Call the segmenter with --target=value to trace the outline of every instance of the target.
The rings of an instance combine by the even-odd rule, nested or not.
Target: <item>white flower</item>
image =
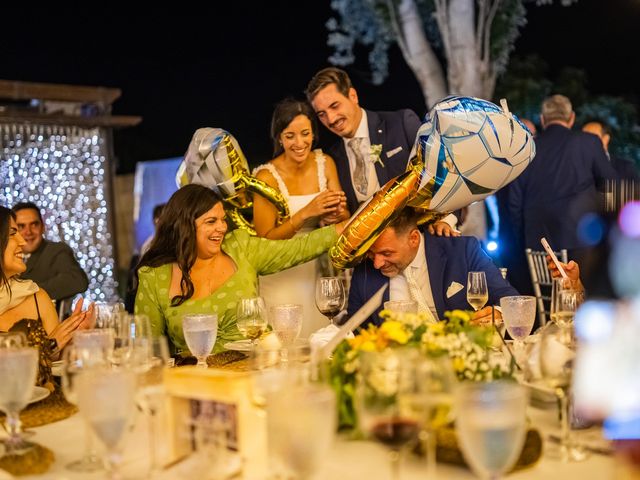
[[[381,159],[382,148],[382,144],[372,144],[370,147],[370,152],[369,150],[370,158],[371,162],[375,165],[375,163],[380,163],[380,165],[384,168],[385,166]]]

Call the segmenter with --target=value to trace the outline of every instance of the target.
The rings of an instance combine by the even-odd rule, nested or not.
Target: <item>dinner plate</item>
[[[252,345],[250,340],[238,340],[236,341],[228,342],[223,345],[224,348],[228,350],[232,350],[236,351],[247,352],[252,350]]]
[[[61,377],[63,372],[63,362],[64,361],[61,360],[57,361],[53,361],[52,364],[52,373],[54,376]]]
[[[30,404],[33,403],[37,402],[44,399],[50,395],[50,391],[44,387],[34,386],[34,391],[33,389],[32,395],[28,403]]]

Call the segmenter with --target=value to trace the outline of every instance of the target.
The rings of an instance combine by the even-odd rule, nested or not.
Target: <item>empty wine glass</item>
[[[27,404],[32,394],[36,379],[38,368],[38,349],[26,347],[13,347],[0,348],[0,397],[0,408],[6,415],[6,428],[9,438],[4,441],[5,449],[5,455],[17,454],[34,446],[22,438],[20,431],[20,422],[19,413]]]
[[[134,398],[136,383],[135,373],[121,369],[96,369],[84,372],[78,377],[77,388],[77,396],[79,409],[94,433],[100,439],[107,449],[106,463],[109,479],[120,479],[119,467],[122,457],[119,445],[134,412]]]
[[[125,312],[125,308],[124,304],[120,302],[116,303],[95,302],[95,328],[113,328],[116,317]]]
[[[335,393],[328,385],[311,384],[287,388],[286,395],[279,391],[267,397],[267,424],[268,446],[270,467],[279,478],[294,478],[304,480],[312,478],[324,462],[332,444],[337,426]]]
[[[341,311],[344,307],[346,300],[346,294],[342,280],[338,277],[321,277],[316,280],[315,301],[316,305],[321,314],[325,315],[329,320],[332,325],[333,320]]]
[[[120,313],[112,317],[112,326],[114,334],[113,363],[117,366],[129,365],[133,368],[140,368],[141,364],[145,360],[144,350],[146,343],[146,339],[151,338],[151,330],[149,318],[145,315],[137,314]]]
[[[559,401],[559,408],[561,428],[561,436],[559,457],[564,461],[581,461],[587,458],[587,453],[581,446],[574,441],[571,432],[569,420],[569,401],[573,364],[575,357],[575,345],[571,335],[567,333],[567,329],[556,324],[548,324],[543,328],[540,346],[540,365],[543,378],[549,386],[553,388]]]
[[[250,298],[242,298],[238,303],[236,316],[237,326],[240,333],[250,340],[253,348],[257,345],[258,340],[266,330],[268,325],[267,318],[266,309],[264,301],[261,297],[254,297]]]
[[[516,382],[470,382],[459,387],[456,396],[456,432],[460,442],[460,446],[465,459],[473,471],[482,478],[497,479],[507,472],[516,462],[522,450],[526,435],[526,409],[528,401],[527,390]]]
[[[187,346],[192,354],[197,357],[197,366],[201,368],[207,368],[206,359],[211,352],[216,342],[218,326],[218,319],[216,314],[189,314],[183,316],[182,327],[183,325],[183,332]]]
[[[298,304],[281,304],[272,306],[269,308],[269,321],[274,332],[284,347],[288,347],[296,341],[301,332],[303,317],[303,306]],[[286,361],[285,357],[282,361]]]
[[[412,300],[392,300],[384,302],[384,309],[392,312],[399,313],[411,313],[418,314],[418,305],[416,301]]]
[[[514,341],[514,349],[516,353],[523,350],[525,338],[531,333],[535,321],[536,305],[536,298],[533,296],[507,296],[500,299],[500,304],[502,311],[502,317],[507,330]]]
[[[481,271],[478,272],[472,271],[468,273],[467,290],[467,300],[474,310],[474,311],[478,311],[484,307],[488,300],[488,291],[485,272]]]

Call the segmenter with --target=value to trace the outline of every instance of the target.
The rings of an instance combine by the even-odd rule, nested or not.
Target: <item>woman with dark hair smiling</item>
[[[236,327],[236,306],[239,299],[257,295],[257,278],[259,274],[273,273],[312,259],[326,251],[338,239],[335,225],[319,229],[308,235],[284,241],[274,241],[250,236],[246,231],[238,229],[228,233],[224,207],[219,196],[209,188],[193,184],[183,187],[173,194],[166,205],[157,228],[157,233],[148,251],[142,258],[137,270],[139,278],[134,312],[149,315],[154,334],[169,336],[176,350],[187,350],[182,328],[182,315],[196,313],[212,313],[218,315],[218,333],[213,352],[220,352],[226,342],[243,338]]]
[[[273,113],[271,125],[271,134],[274,150],[274,158],[267,163],[256,168],[253,173],[258,178],[279,191],[287,202],[290,212],[289,220],[278,225],[276,207],[261,196],[254,196],[254,224],[258,235],[271,239],[287,239],[310,232],[321,226],[337,223],[348,218],[349,213],[346,207],[346,198],[339,181],[336,167],[332,158],[318,149],[313,149],[318,137],[318,131],[314,112],[308,103],[288,98],[277,104]],[[327,324],[327,320],[314,306],[315,279],[321,275],[320,258],[281,273],[260,277],[260,293],[270,305],[298,303],[303,305],[304,315],[301,337],[305,337]]]
[[[52,301],[47,293],[30,280],[20,280],[19,275],[26,270],[22,251],[25,241],[18,231],[14,213],[9,209],[0,205],[0,332],[22,332],[26,335],[28,343],[40,349],[40,363],[38,384],[53,390],[53,384],[51,380],[51,361],[58,358],[61,350],[71,339],[74,331],[79,328],[88,328],[93,316],[93,305],[86,311],[82,311],[82,300],[78,302],[72,315],[61,323]]]

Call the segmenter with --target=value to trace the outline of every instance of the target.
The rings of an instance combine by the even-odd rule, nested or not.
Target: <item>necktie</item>
[[[367,195],[368,189],[368,183],[366,165],[360,148],[363,138],[353,138],[347,143],[355,155],[356,163],[353,175],[353,180],[356,190],[362,195]]]
[[[426,313],[429,322],[433,323],[437,322],[427,304],[427,302],[421,289],[416,279],[417,271],[413,270],[418,268],[410,266],[405,269],[403,273],[407,281],[411,298],[418,304],[418,313]]]

